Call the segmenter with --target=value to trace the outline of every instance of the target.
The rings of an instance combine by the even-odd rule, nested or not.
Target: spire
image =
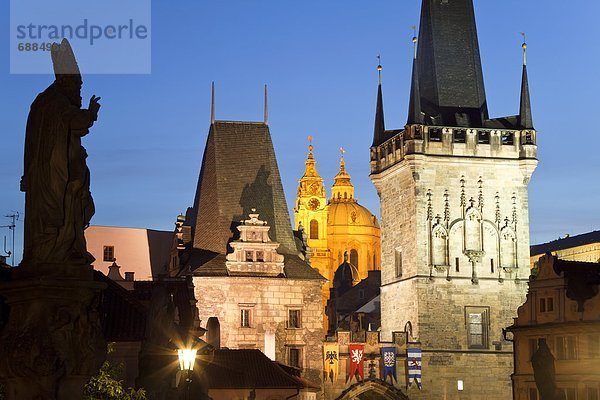
[[[267,125],[268,125],[268,97],[267,86],[265,83],[264,88],[264,124]]]
[[[211,88],[211,125],[214,124],[215,120],[215,88],[214,81],[212,81]]]
[[[416,34],[416,28],[414,25],[413,28],[415,30],[415,34],[412,39],[414,50],[413,55],[412,79],[410,96],[409,103],[409,108],[407,124],[423,124],[423,119],[421,109],[421,100],[419,84],[419,80],[417,60],[417,46],[418,40]]]
[[[434,123],[453,126],[481,127],[488,118],[488,114],[476,27],[473,0],[423,0],[422,4],[417,62],[421,103],[424,112],[434,118]]]
[[[355,201],[354,196],[354,188],[352,184],[350,175],[346,172],[345,165],[344,155],[345,151],[342,146],[340,149],[341,154],[340,163],[340,169],[338,173],[334,178],[334,183],[332,187],[332,201]]]
[[[527,44],[525,41],[525,35],[526,34],[522,33],[524,40],[522,45],[523,53],[523,68],[522,77],[521,94],[520,101],[519,124],[520,129],[534,129],[533,126],[532,116],[529,91],[527,69],[526,60]]]
[[[307,137],[309,142],[307,158],[305,162],[305,171],[302,179],[309,177],[318,177],[320,180],[320,176],[316,169],[316,161],[313,155],[313,144],[312,146],[313,136],[311,135]]]
[[[385,133],[384,112],[383,105],[382,89],[381,78],[381,73],[382,69],[380,56],[378,56],[379,63],[377,67],[378,73],[378,82],[377,101],[375,118],[374,133],[372,147],[380,144],[383,142]]]

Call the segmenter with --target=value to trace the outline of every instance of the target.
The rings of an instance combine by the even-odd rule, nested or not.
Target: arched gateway
[[[339,395],[336,400],[409,400],[409,398],[399,389],[388,383],[378,379],[365,379],[364,381],[358,382],[351,386]]]

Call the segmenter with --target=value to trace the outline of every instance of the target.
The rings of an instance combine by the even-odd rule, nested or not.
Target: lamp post
[[[186,399],[189,399],[189,391],[192,380],[192,373],[195,362],[197,350],[195,349],[188,348],[186,349],[179,349],[178,354],[180,369],[184,374],[185,372],[186,380],[185,378],[187,388],[186,389]]]

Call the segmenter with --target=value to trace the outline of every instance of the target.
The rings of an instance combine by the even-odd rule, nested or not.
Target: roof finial
[[[417,45],[418,41],[417,36],[416,25],[412,25],[413,35],[412,41],[413,43],[413,52],[414,50],[413,58],[416,59],[417,59]]]
[[[215,120],[215,88],[214,81],[212,81],[211,88],[211,125],[214,124]]]
[[[264,124],[267,125],[268,125],[268,93],[267,84],[265,84],[264,87]]]
[[[382,72],[381,57],[379,53],[377,57],[378,61],[377,69],[378,73],[378,83],[381,84],[381,70]]]
[[[313,144],[312,146],[313,136],[311,135],[308,136],[309,146],[308,145],[309,153],[309,158],[312,158]]]
[[[523,37],[522,50],[523,48],[523,65],[526,65],[527,63],[527,57],[526,59],[527,53],[527,49],[526,36],[525,32],[521,32],[521,34]]]

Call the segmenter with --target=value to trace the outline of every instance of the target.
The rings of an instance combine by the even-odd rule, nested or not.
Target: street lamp
[[[197,350],[189,348],[190,349],[179,349],[178,354],[180,369],[182,373],[186,372],[186,382],[187,388],[186,390],[187,394],[186,396],[189,400],[189,391],[192,379],[191,378],[193,369],[195,362]]]

